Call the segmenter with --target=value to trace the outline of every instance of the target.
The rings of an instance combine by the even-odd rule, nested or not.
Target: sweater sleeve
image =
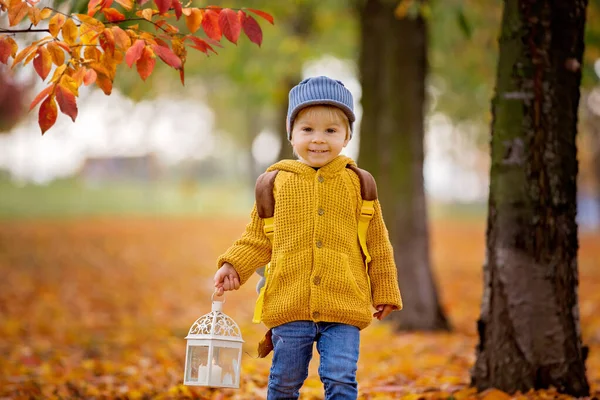
[[[240,278],[240,284],[244,284],[249,279],[256,269],[266,264],[270,261],[272,252],[272,246],[270,241],[263,231],[264,222],[258,215],[256,204],[255,204],[251,213],[251,221],[246,227],[242,236],[223,254],[217,259],[217,266],[220,267],[226,262],[230,263],[237,272]]]
[[[397,271],[394,259],[393,249],[389,239],[389,235],[383,219],[381,208],[379,201],[375,199],[374,204],[374,215],[369,225],[367,236],[367,248],[372,259],[369,265],[369,274],[371,282],[372,297],[374,306],[387,304],[402,309],[402,300],[398,284]]]

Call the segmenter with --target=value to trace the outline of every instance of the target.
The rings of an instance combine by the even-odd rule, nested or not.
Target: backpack
[[[362,205],[358,223],[358,238],[365,260],[365,265],[368,281],[368,265],[371,260],[366,244],[366,238],[369,224],[374,214],[374,202],[377,198],[377,191],[375,179],[368,171],[359,168],[353,165],[347,165],[346,167],[352,170],[359,178],[361,190]],[[261,174],[257,180],[255,188],[255,197],[258,215],[263,220],[265,233],[272,243],[274,234],[274,220],[275,200],[273,192],[274,182],[278,172],[278,169]],[[265,266],[259,268],[256,272],[261,278],[258,283],[256,289],[258,293],[258,298],[256,302],[252,323],[261,323],[264,296],[268,280],[270,263]]]

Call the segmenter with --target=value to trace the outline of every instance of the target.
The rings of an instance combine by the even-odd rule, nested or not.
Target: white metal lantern
[[[233,319],[222,312],[223,301],[215,301],[213,293],[212,300],[212,311],[196,320],[190,329],[186,337],[187,345],[184,378],[184,385],[219,387],[234,388],[239,388],[242,347],[243,342],[240,329]]]

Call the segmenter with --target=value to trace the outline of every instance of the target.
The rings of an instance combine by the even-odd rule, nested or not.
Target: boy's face
[[[339,155],[343,148],[348,144],[349,140],[348,122],[345,120],[345,116],[341,110],[332,107],[320,106],[312,106],[302,109],[294,121],[291,138],[291,143],[295,152],[301,161],[312,167],[321,167],[327,164]]]

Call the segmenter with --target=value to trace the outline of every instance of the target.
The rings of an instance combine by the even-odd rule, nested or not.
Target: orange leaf
[[[53,11],[51,8],[45,7],[47,8],[42,9],[40,13],[40,19],[42,20],[46,19],[51,16]]]
[[[126,62],[130,68],[131,68],[134,63],[141,57],[143,50],[145,46],[145,42],[142,40],[136,40],[134,44],[126,51]]]
[[[73,46],[76,42],[77,37],[78,33],[78,28],[71,18],[68,18],[67,20],[62,27],[62,35],[65,41],[68,45]]]
[[[9,26],[15,26],[27,15],[29,7],[26,2],[19,0],[9,0],[8,14],[9,22]]]
[[[117,3],[121,5],[124,9],[130,11],[133,7],[133,1],[131,0],[116,0]]]
[[[88,69],[85,74],[83,80],[83,82],[85,86],[88,86],[96,81],[97,75],[96,71],[95,71],[92,69]]]
[[[45,98],[52,90],[54,86],[54,84],[43,89],[34,99],[31,103],[29,108],[29,112],[30,111],[37,106],[41,100]]]
[[[185,15],[186,24],[190,33],[194,33],[200,28],[203,18],[203,11],[197,8],[189,9],[189,15]]]
[[[227,8],[222,10],[219,14],[219,25],[224,36],[232,43],[236,44],[241,30],[241,26],[240,19],[237,12],[233,10]]]
[[[112,30],[115,42],[115,45],[119,48],[123,50],[127,50],[131,45],[131,38],[120,27],[116,26],[115,26],[110,29]]]
[[[173,0],[154,0],[160,14],[162,14],[168,11],[171,5],[172,1]]]
[[[219,26],[219,14],[213,10],[209,9],[204,14],[202,22],[202,27],[208,37],[217,41],[221,39],[222,35],[221,30]]]
[[[45,80],[51,70],[52,64],[52,58],[48,50],[44,47],[39,47],[37,50],[37,54],[33,61],[34,68],[40,77]]]
[[[92,16],[98,11],[103,0],[90,0],[88,4],[88,10],[87,14],[90,16]]]
[[[65,58],[64,52],[63,51],[61,47],[55,42],[52,42],[48,43],[47,48],[51,57],[53,63],[58,66],[64,64]]]
[[[269,14],[265,12],[259,10],[247,8],[245,9],[255,14],[260,16],[265,19],[272,24],[274,24],[274,20],[272,16]]]
[[[145,8],[139,12],[141,16],[145,19],[149,21],[152,21],[152,17],[154,13],[154,10],[150,8]]]
[[[124,15],[117,10],[113,8],[108,8],[106,9],[102,9],[102,11],[106,18],[109,22],[117,22],[122,21],[126,19]]]
[[[493,388],[488,390],[487,390],[482,393],[482,400],[509,400],[513,397],[506,393],[497,389]]]
[[[138,60],[136,63],[137,71],[141,78],[145,81],[151,74],[154,68],[156,62],[154,54],[150,48],[147,45],[143,50],[142,56]]]
[[[160,57],[163,62],[176,69],[181,68],[182,64],[181,60],[172,50],[167,47],[157,45],[152,46],[154,53]]]
[[[58,35],[60,31],[66,20],[66,19],[65,15],[57,13],[50,19],[49,26],[49,30],[52,36],[56,38]]]
[[[15,57],[12,64],[11,68],[15,68],[13,67],[20,62],[26,57],[32,53],[37,48],[35,45],[31,45],[21,50]]]
[[[103,32],[99,37],[100,45],[104,51],[108,53],[113,54],[115,49],[115,40],[114,35],[112,30],[107,28]]]
[[[72,92],[61,85],[57,85],[56,99],[62,113],[71,117],[72,121],[74,122],[77,116],[78,112],[76,101],[76,98]]]
[[[110,95],[112,91],[112,81],[106,76],[102,74],[97,74],[97,77],[95,82],[98,87],[107,95]]]
[[[13,48],[11,44],[11,43],[8,42],[7,37],[0,37],[0,62],[7,65],[8,59],[12,54],[13,52]]]
[[[28,7],[28,15],[31,22],[34,26],[38,26],[37,25],[41,20],[41,11],[36,7]]]
[[[257,21],[250,15],[246,15],[241,11],[238,12],[243,14],[242,21],[242,26],[245,33],[252,43],[256,43],[260,48],[262,41],[263,37],[261,28]]]
[[[172,0],[172,8],[174,8],[177,21],[178,20],[179,20],[182,14],[182,6],[179,0]]]
[[[49,96],[43,101],[39,111],[39,115],[38,120],[42,133],[42,135],[50,128],[55,124],[57,117],[57,106],[53,96]]]
[[[65,85],[71,90],[74,95],[78,96],[78,87],[82,85],[84,77],[87,71],[87,68],[82,66],[83,67],[76,68],[70,77],[71,79],[64,78],[61,80],[61,84]]]
[[[179,70],[180,75],[180,79],[183,86],[185,83],[184,84],[185,79],[184,74],[184,70],[183,65]]]

